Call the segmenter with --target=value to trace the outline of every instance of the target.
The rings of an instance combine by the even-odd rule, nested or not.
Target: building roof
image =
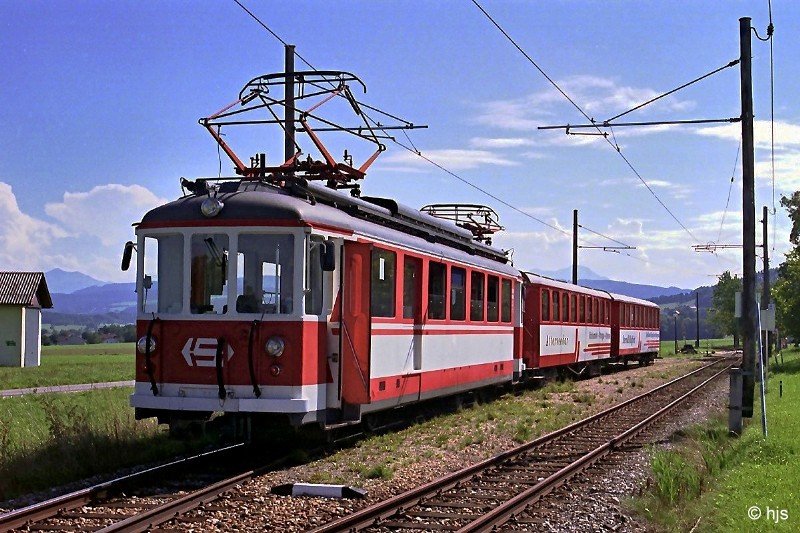
[[[44,273],[40,272],[20,272],[0,271],[0,305],[11,305],[28,306],[37,304],[43,308],[52,308],[53,306],[51,297],[45,279]]]

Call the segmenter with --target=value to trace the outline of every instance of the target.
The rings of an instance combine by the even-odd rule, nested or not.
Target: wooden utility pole
[[[743,380],[742,401],[742,417],[752,418],[753,414],[753,407],[755,380],[756,343],[758,328],[758,310],[756,306],[755,235],[755,202],[752,79],[751,64],[751,19],[747,17],[739,18],[740,42],[741,106],[743,178],[743,195],[742,199],[743,219],[743,273],[742,318],[743,354],[742,367]]]
[[[576,285],[578,284],[578,211],[576,208],[573,212],[573,250],[572,273],[572,283]]]
[[[285,107],[285,118],[284,122],[285,140],[284,161],[288,161],[296,154],[295,141],[295,109],[294,105],[295,95],[295,82],[294,69],[295,45],[285,45],[285,78],[284,85]]]

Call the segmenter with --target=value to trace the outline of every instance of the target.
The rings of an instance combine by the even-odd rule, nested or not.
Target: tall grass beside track
[[[633,501],[633,507],[659,528],[670,531],[687,531],[695,527],[697,532],[738,531],[800,531],[800,393],[800,349],[784,350],[784,365],[772,365],[767,400],[768,438],[763,438],[760,420],[760,405],[757,385],[756,394],[755,417],[748,422],[741,438],[728,437],[726,418],[689,428],[680,435],[675,447],[652,452],[653,482],[649,492]],[[781,380],[783,384],[783,398],[779,393]]]
[[[126,467],[163,459],[199,449],[204,443],[197,441],[177,441],[169,437],[164,427],[159,428],[153,419],[136,421],[127,400],[133,389],[125,388],[66,394],[46,394],[0,399],[0,501],[33,491],[43,490],[69,482]]]

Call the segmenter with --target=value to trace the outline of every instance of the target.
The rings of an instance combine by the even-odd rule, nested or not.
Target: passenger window
[[[511,322],[512,308],[512,284],[510,280],[504,279],[502,281],[502,294],[501,296],[502,300],[501,319],[504,322]]]
[[[466,273],[465,269],[456,267],[451,267],[450,312],[450,320],[464,320],[466,316]]]
[[[553,291],[552,296],[552,318],[554,322],[559,322],[561,317],[560,314],[560,292],[556,291]]]
[[[488,276],[487,297],[487,320],[491,322],[498,322],[499,302],[499,279],[495,276]]]
[[[404,261],[403,303],[403,318],[416,318],[418,314],[421,267],[421,260],[409,256],[405,256]]]
[[[541,294],[541,321],[545,322],[550,320],[550,294],[548,290],[542,289]]]
[[[582,295],[578,297],[579,307],[579,319],[580,323],[585,323],[585,302],[584,295],[583,297]]]
[[[428,317],[431,319],[445,319],[446,315],[446,267],[444,264],[431,262],[429,270],[428,297]]]
[[[562,322],[569,322],[569,297],[567,293],[562,293],[562,301],[561,318]]]
[[[595,298],[592,299],[593,317],[593,323],[595,324],[599,323],[598,300]]]
[[[395,317],[396,265],[396,253],[386,250],[376,249],[372,251],[371,280],[371,315],[377,317]]]
[[[323,300],[323,274],[321,260],[324,244],[324,238],[318,235],[314,235],[309,237],[307,241],[306,260],[306,272],[304,292],[305,304],[305,314],[318,315],[322,312]]]
[[[570,308],[571,314],[571,322],[575,323],[576,321],[577,323],[577,299],[576,295],[571,295],[571,304]]]
[[[471,272],[471,287],[470,310],[470,320],[475,321],[484,321],[484,274],[476,272]]]

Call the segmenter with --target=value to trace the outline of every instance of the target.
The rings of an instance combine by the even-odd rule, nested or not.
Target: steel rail
[[[100,533],[123,532],[137,532],[146,531],[175,518],[201,505],[217,498],[222,493],[262,473],[260,469],[249,471],[213,484],[162,505],[117,522],[99,530]]]
[[[525,508],[565,482],[579,472],[584,470],[615,450],[621,444],[628,441],[645,428],[726,372],[730,367],[726,367],[635,425],[604,443],[580,458],[559,470],[532,487],[491,510],[477,519],[457,530],[457,533],[469,533],[486,530],[494,526],[498,526],[505,523],[516,514],[522,512]]]
[[[622,409],[708,369],[713,366],[725,362],[722,357],[710,363],[623,402],[524,444],[501,453],[465,468],[410,490],[314,529],[310,533],[328,533],[336,531],[354,531],[375,525],[379,521],[395,514],[400,510],[422,503],[424,499],[434,494],[446,491],[467,480],[483,470],[519,455],[531,449],[539,447],[575,430],[585,427]]]
[[[212,456],[243,447],[245,442],[232,445],[162,464],[123,476],[76,491],[48,500],[34,504],[0,515],[0,531],[6,531],[20,528],[32,523],[55,517],[61,512],[68,511],[88,504],[126,485],[172,469],[188,466],[192,463],[207,459]]]

